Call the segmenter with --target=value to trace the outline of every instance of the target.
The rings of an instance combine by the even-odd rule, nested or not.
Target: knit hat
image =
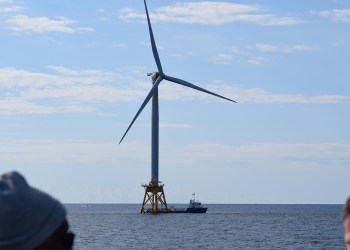
[[[47,194],[39,190],[28,185],[23,176],[14,171],[0,175],[0,250],[24,250],[33,249],[45,241],[60,225],[64,220],[66,216],[66,211],[61,203]]]

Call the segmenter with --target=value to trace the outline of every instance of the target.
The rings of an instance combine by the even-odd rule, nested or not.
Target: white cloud
[[[180,148],[176,145],[164,145],[161,149],[161,156],[163,164],[191,165],[206,165],[215,162],[217,166],[224,164],[232,165],[236,162],[252,167],[277,168],[281,169],[284,168],[302,167],[304,168],[317,166],[336,167],[348,166],[350,162],[350,144],[330,143],[306,144],[300,143],[288,144],[290,143],[276,144],[268,143],[270,144],[246,144],[240,145],[218,144],[198,144],[184,145]],[[101,142],[78,140],[15,140],[0,143],[0,158],[1,162],[22,163],[40,163],[44,165],[51,164],[98,163],[116,161],[120,163],[124,161],[130,163],[130,159],[135,162],[149,162],[149,145],[135,142],[123,142],[122,146],[114,142]]]
[[[247,55],[247,52],[243,50],[238,47],[234,46],[235,47],[231,47],[225,48],[225,51],[214,55],[211,57],[210,61],[215,64],[223,64],[227,65],[231,64],[234,60]]]
[[[257,44],[256,43],[255,48],[262,52],[278,52],[287,53],[291,53],[299,51],[309,50],[310,48],[302,44],[298,44],[289,46],[281,46],[270,44]]]
[[[15,12],[19,12],[23,10],[25,8],[18,6],[10,6],[8,7],[0,7],[0,13],[6,13]]]
[[[160,7],[154,12],[150,14],[152,22],[170,22],[187,23],[208,25],[221,25],[227,23],[240,22],[253,23],[261,25],[291,25],[300,23],[302,21],[293,17],[281,17],[270,14],[261,14],[262,8],[256,5],[240,4],[224,2],[212,2],[208,1],[206,2],[178,3],[171,6]],[[145,15],[144,11],[139,12],[129,8],[121,9],[121,20],[128,21],[134,19],[138,19],[145,20]]]
[[[59,103],[55,105],[47,105],[38,104],[25,100],[21,98],[7,98],[0,101],[0,114],[8,115],[19,114],[45,114],[75,112],[90,112],[95,109],[86,105],[77,104],[73,105],[74,104],[69,104]]]
[[[30,113],[50,113],[73,112],[87,112],[95,110],[98,105],[102,103],[110,103],[130,101],[140,99],[146,95],[147,89],[143,87],[130,85],[125,87],[121,84],[131,80],[117,73],[97,70],[74,70],[59,66],[49,66],[48,68],[54,71],[49,73],[35,72],[28,71],[11,68],[0,68],[0,87],[1,91],[0,100],[0,113],[5,114]]]
[[[21,140],[10,143],[1,143],[0,146],[1,152],[0,157],[1,161],[19,162],[35,163],[42,162],[40,163],[60,164],[69,162],[70,163],[75,163],[103,161],[115,157],[113,156],[114,148],[117,144],[107,143],[99,143],[84,141],[68,141],[62,140],[58,141],[44,140]],[[84,155],[84,157],[80,156]]]
[[[233,59],[233,55],[225,53],[220,53],[218,54],[213,56],[211,60],[214,64],[226,64],[226,65],[231,63]]]
[[[245,54],[247,53],[238,47],[230,47],[229,50],[230,53],[235,54]]]
[[[332,19],[333,21],[337,22],[350,23],[350,9],[334,9],[332,10],[326,10],[319,12],[319,15],[323,17],[328,17]]]
[[[229,85],[212,85],[207,88],[214,92],[219,93],[217,92],[223,93],[227,96],[232,98],[240,103],[261,104],[287,103],[294,104],[323,104],[346,103],[350,103],[350,96],[334,95],[322,95],[314,96],[296,95],[282,94],[269,92],[262,89],[256,88],[245,89],[241,88],[233,87]]]
[[[237,103],[256,104],[273,104],[277,103],[302,104],[323,104],[346,103],[350,103],[350,96],[334,95],[320,95],[316,96],[294,95],[275,93],[258,88],[245,89],[245,88],[234,87],[228,84],[212,84],[205,86],[200,86],[210,91],[220,94],[239,102]],[[171,83],[167,84],[161,84],[159,91],[160,98],[168,100],[191,100],[212,101],[224,101],[216,97],[188,88]],[[261,58],[256,60],[262,60]]]
[[[11,68],[0,68],[0,114],[38,113],[91,112],[99,110],[100,105],[108,105],[122,102],[139,101],[143,101],[151,86],[148,81],[136,81],[115,72],[104,71],[92,69],[88,70],[79,70],[71,69],[60,66],[51,66],[47,67],[50,72],[35,72]],[[334,95],[322,95],[316,96],[294,95],[275,93],[270,92],[257,88],[245,89],[231,86],[227,84],[214,84],[206,86],[200,86],[206,89],[225,96],[241,103],[250,103],[269,104],[280,103],[317,104],[350,103],[350,96]],[[190,101],[194,100],[209,101],[220,101],[222,100],[201,92],[172,83],[165,81],[160,85],[159,92],[160,98],[164,100],[181,100]]]
[[[236,47],[226,48],[220,49],[221,51],[211,57],[210,61],[215,64],[224,64],[228,65],[235,61],[238,62],[247,62],[250,64],[260,65],[264,63],[267,59],[261,56],[254,56],[256,53],[256,49],[260,52],[267,53],[287,53],[289,54],[298,52],[303,51],[311,50],[311,48],[303,44],[287,45],[284,46],[271,44],[256,44],[254,45],[250,45],[243,49]]]
[[[20,12],[24,9],[23,7],[15,5],[7,5],[6,7],[7,2],[8,4],[12,4],[14,2],[11,0],[0,0],[0,4],[4,3],[5,5],[5,6],[1,6],[0,9],[0,13],[5,13]]]
[[[166,147],[161,153],[166,155],[162,159],[163,164],[170,164],[200,166],[213,166],[233,166],[238,164],[250,168],[279,169],[286,169],[316,167],[338,168],[347,167],[350,162],[350,144],[327,143],[311,144],[296,143],[292,144],[288,143],[278,144],[261,144],[227,145],[229,144],[196,144],[183,146],[181,150],[171,150],[170,146]],[[166,152],[173,152],[171,154]]]
[[[254,57],[256,58],[252,58],[247,61],[247,62],[251,64],[258,65],[262,64],[265,60],[263,57]]]
[[[76,23],[76,21],[68,19],[64,17],[57,17],[54,19],[50,19],[47,17],[31,17],[24,15],[16,15],[6,20],[6,22],[10,27],[10,29],[16,32],[23,32],[27,31],[36,32],[61,32],[65,33],[86,32],[90,32],[94,30],[91,28],[73,28],[72,25]]]
[[[100,81],[104,82],[108,82],[114,80],[115,78],[119,79],[122,77],[116,73],[98,70],[74,70],[59,66],[48,66],[47,68],[54,70],[54,72],[47,73],[39,72],[28,71],[14,68],[0,68],[0,79],[1,87],[10,89],[13,88],[25,87],[36,88],[51,86],[66,86],[81,85],[83,86],[96,84]]]

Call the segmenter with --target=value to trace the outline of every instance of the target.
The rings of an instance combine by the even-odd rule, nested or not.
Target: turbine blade
[[[158,86],[163,79],[160,75],[155,82],[152,88],[145,99],[135,116],[124,134],[119,143],[120,144],[123,140],[126,135],[133,124],[137,118],[149,101],[152,98],[153,94],[158,87]]]
[[[163,73],[162,67],[161,64],[158,53],[154,38],[152,29],[150,20],[146,3],[146,0],[144,0],[145,9],[146,11],[148,24],[150,37],[152,49],[155,61],[156,61],[157,66],[159,73]]]
[[[180,79],[172,77],[165,75],[163,75],[163,78],[167,80],[184,86],[198,90],[208,94],[210,94],[220,98],[225,99],[232,102],[237,103],[236,101],[230,99],[212,92],[205,89],[199,87],[195,85]]]

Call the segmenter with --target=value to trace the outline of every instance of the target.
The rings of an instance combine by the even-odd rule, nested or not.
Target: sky
[[[350,72],[349,67],[350,45],[350,2],[345,0],[269,1],[185,1],[149,0],[148,5],[153,31],[164,73],[187,81],[236,101],[232,103],[164,80],[159,86],[160,110],[160,161],[159,178],[163,182],[168,203],[187,203],[193,192],[202,203],[303,204],[342,204],[349,194],[350,160]],[[157,70],[152,53],[143,1],[75,0],[48,1],[0,0],[0,173],[15,170],[23,174],[31,185],[46,191],[65,203],[142,203],[144,191],[140,184],[147,184],[151,177],[151,110],[148,104],[120,145],[119,141],[151,88],[151,78],[146,74]]]

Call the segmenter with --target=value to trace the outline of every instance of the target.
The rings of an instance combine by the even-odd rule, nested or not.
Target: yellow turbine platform
[[[155,214],[160,213],[167,213],[168,209],[164,193],[164,189],[163,188],[164,184],[154,184],[150,183],[149,185],[141,185],[144,187],[145,191],[143,202],[142,204],[140,213],[151,213]],[[148,203],[150,204],[150,207],[145,208]]]

